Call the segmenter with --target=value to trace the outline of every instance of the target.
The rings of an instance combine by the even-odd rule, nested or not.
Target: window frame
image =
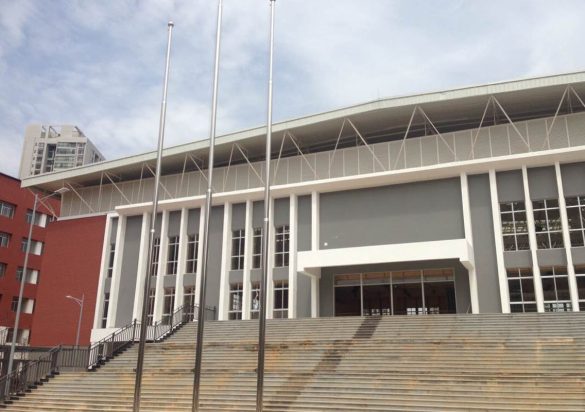
[[[510,310],[512,313],[523,312],[536,312],[537,310],[536,295],[534,281],[534,276],[531,268],[507,268],[506,272],[508,288],[509,291],[511,282],[517,282],[520,295],[520,300],[513,300],[511,294],[509,297]],[[534,296],[534,300],[525,299],[528,292],[525,293],[523,281],[529,281],[532,288],[532,293]],[[512,308],[521,308],[521,311],[516,311]],[[531,310],[526,310],[527,306]]]
[[[229,295],[228,312],[228,320],[241,320],[243,313],[243,283],[241,282],[230,283]]]
[[[176,275],[178,272],[179,254],[180,238],[177,234],[177,236],[168,236],[167,256],[166,275]]]
[[[253,233],[252,240],[253,244],[252,257],[252,269],[261,269],[262,265],[262,249],[263,231],[263,227],[258,227],[253,229]]]
[[[290,228],[288,224],[282,225],[275,228],[275,239],[274,262],[274,267],[285,267],[289,266]]]
[[[160,240],[161,240],[160,236],[157,236],[153,238],[152,253],[150,265],[150,275],[153,276],[158,276],[159,259],[160,253],[160,245],[161,247]]]
[[[232,231],[231,258],[231,270],[244,270],[245,244],[245,229],[236,229]]]
[[[110,292],[105,292],[104,294],[104,298],[102,310],[101,322],[101,326],[102,328],[106,328],[107,326],[107,322],[109,307]]]
[[[250,299],[250,319],[259,319],[260,307],[261,303],[260,294],[261,283],[259,282],[251,282]],[[255,294],[257,295],[255,300]],[[255,302],[256,304],[256,309],[255,306]]]
[[[112,278],[113,274],[115,259],[115,254],[116,244],[117,243],[113,242],[109,244],[109,255],[108,266],[106,272],[107,278]]]
[[[536,236],[536,249],[559,249],[564,247],[562,219],[560,213],[560,207],[558,199],[544,199],[532,201],[533,208],[534,228]],[[558,215],[558,219],[553,219],[549,216],[556,211]],[[537,219],[537,214],[544,214],[544,219]],[[553,226],[551,222],[556,222],[558,224]],[[542,202],[542,207],[537,206]],[[555,229],[551,229],[551,227],[556,227]],[[553,236],[554,235],[555,241],[553,241]],[[543,244],[543,239],[545,240]]]
[[[566,266],[553,266],[549,267],[540,267],[541,276],[541,280],[543,291],[544,312],[568,312],[572,311],[572,307],[570,295],[569,276]],[[546,296],[550,292],[545,289],[545,284],[548,279],[552,279],[554,299],[547,299]],[[566,292],[567,294],[565,299],[559,299],[559,284],[561,280],[566,281]]]
[[[581,247],[585,246],[585,196],[573,196],[565,197],[565,201],[568,220],[568,228],[571,245],[571,247]],[[577,215],[579,216],[578,227],[572,227],[571,223],[575,223],[573,219],[571,219],[572,214],[571,212],[576,209],[577,211]],[[577,238],[580,242],[576,242]]]
[[[274,299],[273,306],[273,319],[281,319],[288,318],[288,300],[289,288],[288,281],[284,280],[278,280],[273,282],[273,295]]]
[[[12,234],[7,232],[0,232],[0,247],[4,247],[7,248],[10,246],[10,242],[12,237]]]
[[[524,201],[516,201],[514,202],[502,202],[499,204],[500,208],[500,217],[502,236],[504,251],[509,251],[530,250],[530,245],[528,231],[528,223],[526,213],[526,207]],[[521,224],[522,220],[516,220],[523,215],[524,217],[524,225]],[[505,222],[511,222],[511,226],[506,226]],[[508,216],[512,217],[511,220],[504,218]],[[520,243],[519,238],[524,239],[524,241]],[[509,243],[509,239],[513,239],[513,243]],[[506,228],[509,227],[511,231]]]
[[[17,206],[13,204],[5,201],[0,200],[0,215],[9,219],[13,219],[15,214],[16,207]]]
[[[199,238],[199,233],[196,234],[188,235],[187,242],[187,251],[185,271],[189,274],[193,274],[197,273],[198,260]]]

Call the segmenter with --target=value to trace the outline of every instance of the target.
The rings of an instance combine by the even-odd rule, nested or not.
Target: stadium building
[[[380,100],[274,124],[272,180],[273,207],[267,316],[273,318],[346,316],[579,311],[585,307],[585,72],[580,72]],[[66,286],[89,297],[83,325],[84,339],[94,341],[140,316],[144,277],[149,267],[154,274],[147,312],[152,322],[166,318],[179,306],[197,304],[202,249],[199,245],[206,185],[208,141],[199,141],[166,149],[163,154],[161,199],[153,262],[147,262],[147,232],[152,196],[156,153],[152,152],[26,178],[22,185],[51,192],[64,186],[71,189],[62,196],[61,217],[50,228],[61,247],[48,250],[42,273],[54,281],[40,284],[33,344],[59,344],[69,315],[55,299]],[[217,307],[218,320],[252,319],[258,315],[265,127],[228,134],[217,139],[213,207],[211,215],[207,304]]]

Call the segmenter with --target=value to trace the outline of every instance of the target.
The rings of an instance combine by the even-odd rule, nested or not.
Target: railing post
[[[134,342],[135,338],[136,326],[137,322],[136,317],[133,321],[132,337],[131,341]]]

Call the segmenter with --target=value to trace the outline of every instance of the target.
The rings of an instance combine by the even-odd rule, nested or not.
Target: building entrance
[[[429,269],[427,270],[417,270],[365,273],[348,274],[336,275],[334,281],[334,292],[335,316],[370,316],[393,315],[408,315],[456,313],[456,305],[453,269]]]

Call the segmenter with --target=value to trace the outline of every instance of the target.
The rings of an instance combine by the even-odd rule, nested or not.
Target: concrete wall
[[[311,200],[311,196],[298,196],[298,208],[297,212],[298,214],[298,251],[307,251],[311,249],[311,206],[312,208]]]
[[[459,178],[372,188],[322,194],[320,200],[320,249],[351,247],[464,238],[461,194]]]
[[[223,206],[216,206],[212,208],[210,225],[209,242],[208,269],[206,296],[206,305],[209,306],[219,307],[219,288],[221,276],[221,263],[223,227]]]
[[[142,216],[132,216],[127,218],[125,235],[123,249],[124,250],[122,262],[119,291],[119,298],[117,308],[115,324],[116,327],[121,327],[126,325],[132,321],[134,300],[137,278],[138,261],[142,221]]]
[[[495,240],[493,230],[493,224],[490,195],[489,179],[488,175],[475,175],[468,178],[469,185],[470,205],[470,209],[473,231],[474,256],[477,276],[478,292],[480,313],[499,313],[501,309],[498,273],[496,259]]]
[[[301,273],[298,273],[297,282],[297,318],[306,318],[311,316],[311,279],[307,276]]]

